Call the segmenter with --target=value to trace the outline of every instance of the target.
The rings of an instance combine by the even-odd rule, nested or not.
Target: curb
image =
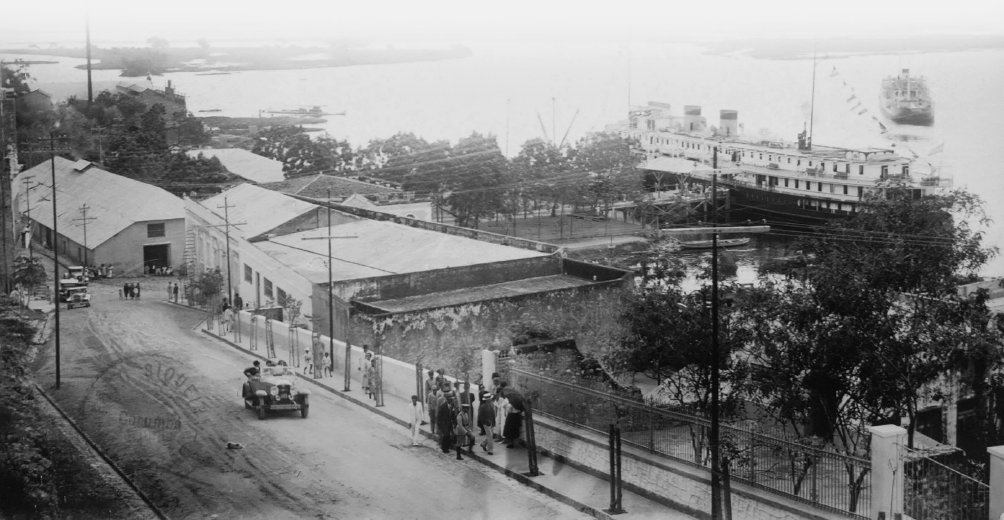
[[[475,453],[463,453],[467,457],[472,459],[556,500],[598,520],[613,520],[612,516],[598,509],[580,502],[534,481],[528,476],[500,465]],[[333,394],[406,428],[409,426],[407,422],[394,416],[383,410],[365,402],[359,400],[314,379],[294,371],[297,377],[322,388]],[[200,329],[205,334],[223,342],[243,353],[263,361],[268,359],[255,352],[248,350],[237,344],[206,329]],[[430,440],[437,441],[437,436],[426,430],[420,430],[421,434]]]

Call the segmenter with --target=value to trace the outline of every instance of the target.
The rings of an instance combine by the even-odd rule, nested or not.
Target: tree
[[[941,195],[917,198],[909,187],[892,182],[878,186],[864,201],[861,212],[851,219],[832,223],[821,237],[806,241],[800,246],[817,261],[797,271],[781,268],[785,283],[766,281],[760,302],[750,310],[757,338],[752,351],[776,385],[764,385],[768,392],[759,394],[764,409],[785,413],[781,418],[808,435],[818,436],[830,443],[835,433],[849,450],[856,432],[843,429],[846,424],[859,425],[905,415],[909,420],[909,439],[912,444],[918,400],[935,395],[939,378],[956,367],[970,346],[962,339],[971,337],[973,308],[977,303],[958,297],[957,279],[975,273],[997,250],[981,246],[982,234],[970,228],[969,220],[986,223],[979,197],[960,190]]]
[[[504,209],[505,190],[509,188],[508,162],[501,152],[494,136],[483,136],[475,132],[469,137],[461,139],[442,168],[429,173],[429,177],[438,178],[441,189],[449,192],[444,201],[447,207],[446,211],[455,216],[459,226],[477,228],[480,220],[493,216]]]
[[[34,257],[18,256],[14,262],[12,282],[21,286],[24,297],[33,293],[35,288],[46,281],[47,277],[44,266],[41,262],[39,258]],[[22,302],[18,302],[23,304],[27,299]]]
[[[149,44],[151,48],[155,50],[160,51],[169,47],[169,44],[167,40],[158,36],[154,36],[147,39],[147,43]]]
[[[592,133],[583,138],[577,143],[573,158],[573,167],[588,173],[590,178],[588,191],[593,209],[603,206],[604,212],[608,211],[611,203],[621,199],[634,199],[642,192],[642,178],[635,168],[640,158],[633,153],[631,140],[612,133]]]
[[[279,161],[283,163],[283,171],[289,176],[302,173],[328,171],[342,172],[353,168],[354,152],[347,141],[340,141],[325,135],[313,140],[301,127],[287,126],[277,126],[260,133],[251,152]]]

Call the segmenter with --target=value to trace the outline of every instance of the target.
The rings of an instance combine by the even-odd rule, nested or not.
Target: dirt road
[[[201,321],[201,313],[159,302],[161,289],[144,285],[144,300],[119,300],[116,286],[92,283],[93,307],[61,311],[61,390],[51,388],[55,380],[54,348],[51,343],[38,357],[38,381],[60,405],[169,517],[176,518],[337,518],[582,518],[579,512],[470,461],[459,462],[437,450],[428,440],[423,446],[412,448],[405,429],[325,392],[313,390],[310,417],[304,420],[297,414],[274,414],[260,422],[251,410],[245,410],[240,394],[244,368],[250,363],[236,352],[192,329]],[[242,443],[244,450],[227,450],[227,442]]]

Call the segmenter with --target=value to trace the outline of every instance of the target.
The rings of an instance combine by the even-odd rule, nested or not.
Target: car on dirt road
[[[90,307],[91,296],[88,294],[86,285],[83,287],[75,287],[66,289],[67,295],[66,304],[67,302],[67,309],[72,309],[75,307]]]
[[[295,385],[296,376],[293,368],[285,365],[262,366],[258,375],[251,377],[243,384],[242,393],[246,409],[256,409],[259,419],[265,419],[267,411],[294,411],[299,410],[303,418],[307,418],[309,406],[308,399],[310,393],[308,389],[298,389]]]

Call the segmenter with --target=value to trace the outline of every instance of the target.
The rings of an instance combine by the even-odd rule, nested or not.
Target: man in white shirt
[[[425,414],[424,405],[419,399],[417,395],[412,395],[412,401],[409,407],[409,418],[412,437],[412,446],[419,446],[420,425],[424,418]]]

